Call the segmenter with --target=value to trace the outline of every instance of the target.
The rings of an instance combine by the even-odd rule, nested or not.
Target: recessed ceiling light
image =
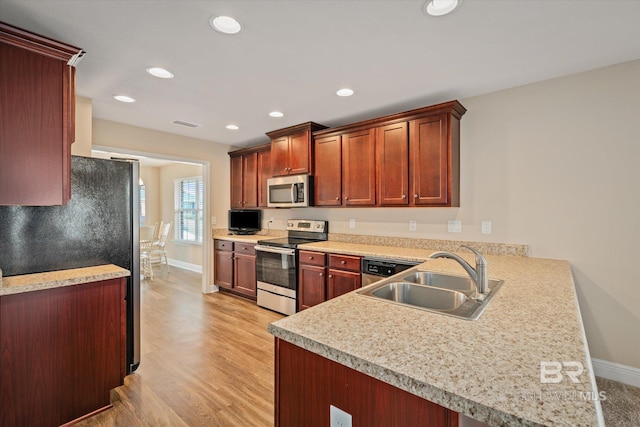
[[[128,103],[133,103],[137,101],[133,98],[125,95],[114,95],[113,98],[121,102]]]
[[[239,22],[235,19],[229,16],[213,16],[210,20],[210,25],[217,31],[226,34],[236,34],[241,30],[241,26]]]
[[[350,96],[354,94],[354,91],[350,89],[346,88],[341,88],[343,89],[339,89],[336,93],[337,95],[342,97],[346,97]]]
[[[283,113],[279,111],[273,111],[269,113],[269,116],[276,118],[279,118],[284,116],[284,113]]]
[[[158,67],[150,67],[146,69],[146,72],[153,76],[160,78],[169,79],[174,77],[173,73],[165,69]]]
[[[227,129],[232,130],[238,130],[239,128],[238,126],[233,124],[230,124],[226,126]]]
[[[434,16],[440,16],[445,15],[453,11],[459,4],[459,0],[427,0],[424,9],[429,15]]]

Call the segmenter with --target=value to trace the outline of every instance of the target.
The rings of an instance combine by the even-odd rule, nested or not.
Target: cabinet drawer
[[[244,243],[235,242],[234,245],[234,251],[239,254],[254,255],[255,255],[255,246],[254,244]]]
[[[321,266],[325,266],[326,258],[325,253],[319,252],[306,251],[300,250],[299,255],[299,263],[301,264]]]
[[[224,240],[215,239],[214,242],[214,248],[215,250],[226,251],[233,251],[233,245],[234,243],[230,241]]]
[[[360,262],[361,258],[357,256],[338,255],[334,254],[329,254],[329,267],[337,269],[355,271],[359,272],[361,268]]]

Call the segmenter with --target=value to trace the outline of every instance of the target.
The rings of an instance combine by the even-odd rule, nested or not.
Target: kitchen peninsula
[[[110,407],[110,390],[123,384],[125,373],[125,279],[131,272],[114,265],[98,266],[7,277],[3,278],[0,288],[0,392],[2,403],[0,407],[0,425],[58,426],[84,418]]]
[[[490,278],[504,279],[505,283],[478,321],[467,321],[375,300],[352,292],[273,323],[268,328],[276,338],[276,426],[297,425],[329,425],[329,404],[353,415],[353,425],[363,425],[363,419],[383,419],[390,411],[402,412],[413,406],[396,406],[417,396],[434,416],[428,421],[436,425],[457,425],[457,413],[492,425],[552,425],[591,426],[604,425],[596,386],[569,263],[565,261],[514,256],[487,255]],[[426,260],[434,250],[380,246],[330,241],[305,245],[300,249],[359,255],[382,253],[398,258]],[[541,375],[541,362],[568,363],[584,368],[575,382],[562,370],[560,383]],[[420,268],[458,275],[467,274],[455,261],[429,258]],[[393,389],[378,393],[378,383]],[[472,254],[458,253],[472,264]],[[358,382],[365,383],[364,394],[359,394]],[[392,400],[397,393],[406,394],[407,398]],[[413,426],[426,421],[413,418]],[[313,374],[323,368],[324,375]],[[329,384],[321,377],[334,379]]]

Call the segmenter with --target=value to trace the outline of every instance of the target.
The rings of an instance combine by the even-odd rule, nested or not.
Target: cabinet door
[[[449,180],[450,176],[449,165],[450,153],[447,135],[448,123],[447,114],[434,116],[410,121],[410,143],[412,167],[412,188],[413,204],[419,205],[447,206],[450,201],[450,192]]]
[[[242,156],[235,156],[230,158],[230,176],[231,186],[230,190],[231,206],[233,208],[243,208],[243,176],[242,172],[243,160]]]
[[[299,302],[299,311],[308,308],[326,301],[325,280],[325,268],[323,267],[307,265],[300,265],[299,268],[298,294]]]
[[[342,135],[342,173],[343,205],[347,206],[354,205],[375,205],[375,185],[376,181],[375,164],[375,129],[366,130]]]
[[[310,155],[311,151],[310,142],[310,132],[307,130],[293,134],[289,136],[289,174],[296,174],[311,173],[310,166]]]
[[[234,289],[238,292],[252,297],[256,297],[256,257],[239,253],[235,253],[234,258]]]
[[[66,86],[63,82],[66,64],[60,60],[0,42],[0,81],[2,96],[0,96],[0,115],[2,123],[0,127],[0,205],[59,205],[66,204],[70,192],[65,187],[69,181],[70,150],[67,138],[67,123],[63,124],[63,100],[67,100]]]
[[[376,128],[376,151],[378,171],[378,204],[386,206],[405,205],[409,204],[409,151],[408,128],[407,121],[395,124]]]
[[[289,140],[288,136],[284,136],[272,140],[271,144],[272,172],[273,176],[278,176],[287,175],[289,172]]]
[[[214,250],[214,284],[221,287],[229,289],[233,289],[233,271],[234,267],[233,256],[233,252],[228,251]]]
[[[271,168],[271,154],[270,150],[266,150],[257,153],[257,171],[258,179],[257,181],[258,207],[266,207],[268,202],[267,184],[267,180],[272,177]]]
[[[361,287],[361,274],[342,270],[330,269],[327,284],[327,299],[334,298],[357,289]]]
[[[243,163],[242,173],[243,199],[243,207],[250,208],[254,208],[258,206],[257,193],[257,185],[258,179],[257,172],[258,158],[257,153],[242,155]]]
[[[341,135],[333,136],[316,139],[314,142],[315,166],[314,197],[316,206],[340,206],[342,202],[341,192],[342,188],[341,172]]]

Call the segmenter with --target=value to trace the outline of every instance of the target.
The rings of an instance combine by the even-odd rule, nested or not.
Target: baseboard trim
[[[592,363],[595,375],[601,377],[637,387],[640,387],[640,369],[633,367],[599,359],[592,358]]]
[[[202,273],[202,266],[200,265],[189,263],[183,261],[172,259],[168,259],[169,266],[173,266],[191,271],[199,273]]]

